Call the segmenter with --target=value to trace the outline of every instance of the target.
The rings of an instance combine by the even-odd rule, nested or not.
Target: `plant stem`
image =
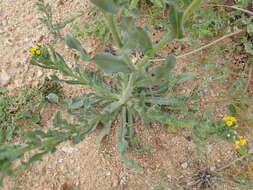
[[[109,27],[112,34],[112,36],[116,44],[120,49],[123,45],[121,41],[116,27],[113,16],[112,14],[108,14],[104,13],[104,15],[107,21],[108,25],[108,27]]]
[[[199,4],[203,1],[201,0],[193,0],[192,2],[187,8],[184,12],[183,17],[183,21],[185,22],[193,12],[197,7],[198,9]]]
[[[113,39],[118,47],[118,48],[122,48],[123,46],[123,44],[119,36],[118,30],[117,30],[114,19],[112,14],[108,14],[104,13],[106,19],[108,24],[108,26],[112,34]],[[122,54],[124,59],[128,65],[133,71],[136,70],[133,64],[128,55],[127,55],[121,51],[121,55]]]
[[[140,0],[132,0],[130,6],[131,9],[137,8],[139,1]]]
[[[116,95],[105,89],[93,83],[91,83],[87,80],[84,79],[84,78],[77,76],[72,76],[75,78],[79,81],[84,85],[88,85],[92,88],[104,95],[108,96],[108,97],[117,99]]]
[[[123,104],[130,98],[133,90],[134,82],[136,77],[136,73],[132,73],[129,78],[129,79],[126,89],[123,91],[120,101],[122,101]]]

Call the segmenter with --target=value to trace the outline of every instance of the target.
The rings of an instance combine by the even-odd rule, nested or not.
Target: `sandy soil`
[[[14,178],[6,180],[6,185],[3,190],[10,190],[14,188],[22,190],[116,190],[124,189],[129,190],[141,190],[152,189],[148,182],[149,178],[167,184],[171,182],[185,183],[189,182],[189,178],[199,169],[204,167],[198,156],[195,144],[183,136],[178,134],[170,133],[156,125],[152,130],[139,129],[139,132],[143,142],[157,148],[154,152],[147,151],[141,152],[130,152],[129,156],[135,158],[144,169],[144,173],[136,173],[126,167],[126,166],[118,157],[115,148],[115,135],[114,133],[109,136],[104,144],[100,148],[96,143],[96,136],[98,132],[92,134],[79,144],[75,146],[68,142],[59,145],[57,152],[51,155],[47,155],[43,160],[32,165],[29,169],[22,172]],[[34,6],[35,0],[1,0],[0,6],[0,82],[11,92],[16,92],[25,84],[35,86],[43,81],[44,77],[52,74],[52,71],[43,70],[37,67],[27,64],[27,60],[29,56],[28,49],[38,43],[44,43],[49,40],[46,28],[42,25],[38,19],[40,15]],[[237,156],[231,144],[211,144],[208,148],[208,164],[204,164],[214,169],[230,162]],[[47,2],[53,3],[55,11],[56,19],[65,18],[70,15],[79,11],[84,11],[88,13],[88,5],[87,0],[52,0]],[[64,85],[64,97],[74,97],[91,90],[82,86],[74,86]],[[49,105],[43,117],[42,127],[46,129],[52,127],[52,120],[54,111],[61,108],[51,105]],[[89,53],[93,53],[102,48],[95,40],[83,40],[86,48]],[[73,54],[69,51],[62,42],[58,46],[60,51],[68,58]],[[189,60],[180,60],[177,68],[179,71],[189,64]],[[222,93],[218,85],[211,93],[215,97]],[[218,108],[217,113],[221,113],[216,117],[220,117],[224,112],[223,108]],[[79,23],[89,15],[86,14],[75,22]],[[224,189],[232,190],[234,188],[224,185]],[[168,49],[161,53],[168,54]],[[70,29],[68,27],[62,32],[66,32]],[[183,133],[187,134],[189,131],[185,130]],[[179,90],[184,90],[182,86]]]

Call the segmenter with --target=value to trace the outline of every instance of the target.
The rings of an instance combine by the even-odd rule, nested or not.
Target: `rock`
[[[76,151],[76,149],[72,147],[68,146],[70,147],[62,147],[62,149],[61,150],[66,153],[74,153],[72,152]]]
[[[165,176],[169,179],[167,180],[172,180],[172,176],[169,175]]]
[[[111,172],[109,170],[106,174],[106,176],[110,176],[111,174]]]
[[[118,187],[119,183],[119,182],[118,178],[114,177],[116,178],[113,178],[112,183],[112,187],[114,188]]]
[[[58,163],[62,163],[64,160],[65,159],[62,158],[58,159]]]
[[[4,72],[0,73],[0,84],[4,86],[8,84],[9,83],[11,78],[10,73],[9,75],[6,71],[2,71]]]
[[[19,79],[17,80],[15,80],[15,85],[17,88],[21,88],[24,83],[23,80]]]
[[[8,25],[8,21],[7,20],[3,20],[2,23],[3,26],[7,26]]]
[[[181,166],[184,170],[185,169],[188,167],[188,163],[186,162],[185,162],[181,164]]]
[[[38,70],[37,75],[38,79],[39,78],[43,75],[43,72],[40,70]]]
[[[10,39],[8,39],[5,41],[5,45],[9,46],[13,46],[13,42],[12,41],[14,40]]]
[[[210,171],[215,171],[216,169],[216,167],[215,166],[211,166],[210,169]]]

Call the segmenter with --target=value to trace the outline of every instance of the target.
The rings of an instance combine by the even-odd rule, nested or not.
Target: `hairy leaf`
[[[142,28],[135,25],[135,19],[134,19],[131,17],[126,17],[124,18],[123,18],[120,25],[123,32],[124,33],[126,33],[125,39],[124,39],[126,44],[125,44],[124,48],[128,48],[132,50],[136,49],[140,49],[142,52],[147,53],[153,48],[152,45],[151,39],[149,37],[147,32]]]
[[[114,14],[118,13],[117,12],[117,5],[116,5],[114,0],[91,0],[91,2],[104,11]]]
[[[171,28],[172,36],[173,38],[177,38],[180,39],[184,37],[184,33],[183,18],[183,12],[177,9],[177,7],[173,4],[171,4],[170,8],[169,19],[171,24]]]
[[[178,84],[183,83],[192,79],[197,76],[198,76],[198,74],[194,72],[187,72],[183,73],[177,76],[177,80],[176,83]]]
[[[55,103],[59,103],[59,99],[58,95],[54,94],[55,93],[50,93],[46,98],[51,102]]]
[[[131,159],[128,159],[125,155],[125,151],[129,148],[129,144],[127,140],[126,141],[127,132],[128,132],[127,128],[126,113],[127,115],[126,108],[124,107],[121,114],[121,119],[120,126],[118,130],[117,141],[117,147],[116,145],[117,150],[119,153],[120,157],[128,166],[129,167],[135,169],[137,171],[142,171],[142,168],[136,164],[136,162]]]
[[[87,53],[82,46],[80,42],[71,35],[70,34],[66,34],[68,35],[65,35],[65,41],[68,46],[69,47],[73,49],[74,49],[78,50],[81,54],[82,56],[82,60],[84,61],[88,61],[89,59],[89,57]]]
[[[126,62],[124,61],[122,57],[118,56],[114,56],[110,54],[104,53],[98,53],[100,54],[96,54],[91,60],[93,62],[103,69],[105,72],[112,73],[122,72],[123,73],[129,73],[131,70],[128,66]]]

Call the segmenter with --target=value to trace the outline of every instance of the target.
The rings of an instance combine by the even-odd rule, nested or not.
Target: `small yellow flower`
[[[239,140],[236,140],[235,143],[235,149],[238,149],[247,144],[247,140],[243,139],[243,137],[241,136],[238,137]]]
[[[231,116],[230,119],[230,121],[235,122],[237,122],[236,118]]]
[[[39,46],[35,46],[35,47],[29,49],[30,53],[31,53],[36,56],[36,55],[40,55],[41,53],[40,47]]]
[[[36,55],[40,55],[41,54],[41,50],[37,49],[39,50],[36,50]]]
[[[230,119],[230,117],[229,116],[225,116],[225,118],[224,116],[222,120],[227,121],[231,120]]]
[[[35,48],[31,48],[29,49],[30,53],[35,54],[35,50],[36,52]]]
[[[222,120],[226,121],[230,121],[235,122],[237,121],[235,117],[229,116],[225,116],[225,118],[224,116]]]
[[[239,142],[240,145],[243,146],[247,144],[247,141],[245,139],[241,139]]]
[[[226,124],[228,126],[232,126],[233,124],[233,122],[231,121],[227,121]]]

